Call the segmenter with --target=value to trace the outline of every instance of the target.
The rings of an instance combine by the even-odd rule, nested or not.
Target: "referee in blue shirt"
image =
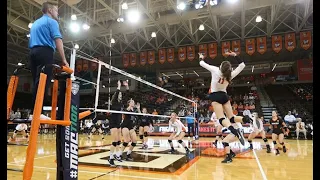
[[[64,66],[70,67],[65,57],[62,39],[62,36],[59,29],[58,18],[58,8],[57,3],[51,2],[44,2],[42,8],[43,16],[35,21],[32,26],[30,30],[30,38],[29,42],[30,54],[30,68],[32,73],[33,83],[33,101],[32,103],[34,107],[39,82],[41,69],[44,65],[49,64],[54,64],[54,55],[56,48],[59,53]],[[47,76],[46,86],[45,91],[45,98],[48,93],[48,89],[52,76],[52,67],[47,67],[44,72]],[[43,118],[43,115],[40,116]]]

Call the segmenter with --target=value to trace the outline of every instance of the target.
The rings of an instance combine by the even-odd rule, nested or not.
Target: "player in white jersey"
[[[235,70],[232,70],[231,62],[227,61],[223,61],[219,67],[221,68],[207,64],[203,59],[204,58],[202,54],[199,54],[200,66],[201,66],[211,72],[211,83],[209,93],[210,93],[209,98],[212,102],[212,106],[221,125],[228,128],[239,140],[243,146],[245,144],[245,140],[240,130],[233,127],[231,123],[239,122],[242,123],[247,123],[252,121],[249,116],[239,117],[241,116],[235,116],[233,113],[232,107],[228,96],[226,90],[230,82],[234,78],[243,70],[245,66],[244,62],[241,62]],[[230,51],[224,54],[234,56],[240,63],[241,59],[235,53]],[[231,160],[230,153],[227,153],[226,161]],[[224,146],[230,145],[224,140]],[[227,118],[223,115],[225,111]]]
[[[214,124],[216,131],[216,135],[217,133],[215,141],[213,144],[216,148],[217,146],[217,142],[220,140],[218,139],[223,140],[222,129],[223,128],[221,124],[220,125],[219,121],[216,116],[215,112],[213,112],[211,117],[211,121],[215,122],[214,123]]]
[[[252,141],[256,136],[260,134],[261,137],[265,143],[267,148],[267,153],[270,153],[271,151],[271,149],[267,139],[262,120],[258,117],[258,113],[254,112],[252,115],[253,122],[250,125],[253,130],[250,134],[248,138],[248,141],[250,145],[250,149],[253,149]]]
[[[21,123],[17,125],[14,131],[12,136],[10,137],[9,142],[11,141],[15,141],[15,139],[18,133],[21,132],[23,136],[24,137],[28,139],[27,141],[29,141],[29,135],[27,131],[28,127],[27,124],[23,123]]]
[[[171,113],[171,117],[169,121],[169,131],[171,131],[171,128],[174,128],[174,130],[170,136],[169,137],[168,141],[171,147],[171,151],[170,149],[169,153],[174,153],[175,151],[175,150],[173,146],[172,140],[176,139],[185,149],[187,154],[188,153],[190,152],[188,148],[182,140],[184,138],[186,130],[186,128],[183,124],[178,118],[177,114],[175,113]]]

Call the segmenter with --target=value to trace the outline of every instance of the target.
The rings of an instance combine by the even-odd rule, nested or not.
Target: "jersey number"
[[[221,84],[225,83],[224,82],[224,78],[219,78],[219,79],[218,83]]]

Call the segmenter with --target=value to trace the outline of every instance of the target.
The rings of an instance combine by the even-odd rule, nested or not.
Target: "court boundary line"
[[[56,156],[56,154],[51,154],[53,155],[43,156],[34,158],[36,161],[36,159],[40,159],[49,157]],[[25,162],[25,160],[21,161],[16,161],[15,163],[15,161],[7,163],[8,164],[9,164],[12,163],[10,164],[17,163]]]
[[[126,177],[136,178],[141,179],[158,180],[171,180],[171,178],[169,179],[158,178],[150,177],[144,177],[128,175],[121,174],[117,174],[117,176]],[[112,171],[106,174],[107,173],[92,171],[78,170],[78,172],[80,172],[92,174],[98,174],[103,175],[105,174],[110,176],[114,174],[111,174],[118,170],[120,169],[116,169],[115,171]],[[56,168],[51,167],[35,166],[34,167],[34,168],[39,169],[45,169],[52,170],[56,170]],[[7,165],[18,166],[23,166],[25,165],[20,165],[9,163],[7,163]]]
[[[254,149],[252,149],[254,155],[257,163],[260,171],[263,179],[266,180],[267,180],[266,174],[265,173],[260,162],[256,153]]]

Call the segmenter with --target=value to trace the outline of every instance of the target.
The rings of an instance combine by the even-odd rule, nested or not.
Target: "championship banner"
[[[164,49],[159,49],[158,53],[159,59],[159,61],[162,65],[166,60],[166,50]]]
[[[203,44],[199,45],[199,53],[203,54],[204,58],[208,57],[207,56],[207,44]]]
[[[147,58],[147,52],[140,52],[140,65],[144,66],[146,64]]]
[[[227,56],[225,53],[230,51],[230,42],[228,41],[224,41],[226,42],[222,42],[222,47],[221,45],[222,50],[222,54],[224,57],[228,57]]]
[[[264,54],[267,50],[267,42],[266,37],[258,37],[257,40],[257,52],[261,54]]]
[[[78,140],[79,120],[78,122],[79,114],[79,86],[80,88],[79,82],[73,81],[72,84],[71,97],[70,116],[71,126],[57,126],[56,148],[57,152],[56,156],[57,160],[57,179],[62,180],[78,180]],[[58,107],[57,119],[63,119],[64,115],[64,105],[65,93],[66,87],[66,82],[62,81],[59,86],[60,90],[59,96]]]
[[[311,59],[301,59],[303,60],[298,60],[297,62],[298,78],[299,81],[309,81],[313,80],[313,60]]]
[[[213,124],[199,124],[199,136],[203,136],[201,137],[208,136],[215,136],[217,135],[217,131]],[[154,131],[147,134],[151,135],[162,136],[167,136],[171,134],[171,130],[169,130],[169,125],[167,124],[154,124]],[[244,136],[249,136],[249,134],[253,131],[252,126],[251,128],[249,124],[243,124]],[[265,132],[271,124],[263,124]],[[266,132],[267,136],[270,137],[271,137],[272,132]],[[228,134],[231,132],[228,130],[223,134]],[[187,128],[187,124],[183,124],[186,126]],[[222,129],[226,129],[225,127]]]
[[[80,59],[76,60],[76,68],[77,72],[81,72],[82,70],[82,61],[83,60]]]
[[[87,71],[89,68],[89,62],[86,60],[82,60],[82,64],[83,62],[82,67],[83,71]]]
[[[289,51],[291,52],[292,51],[295,49],[296,45],[295,33],[287,33],[289,34],[285,34],[285,48]]]
[[[136,53],[130,53],[130,64],[133,68],[136,64],[137,60]]]
[[[310,48],[311,46],[312,41],[311,36],[311,31],[307,31],[305,32],[300,32],[300,44],[301,48],[305,49],[306,50]]]
[[[91,69],[92,71],[96,71],[97,69],[98,64],[94,62],[90,62]]]
[[[253,38],[249,39],[244,40],[246,41],[246,53],[250,55],[250,56],[255,53],[255,39]]]
[[[187,57],[189,61],[190,59],[190,61],[194,60],[195,56],[195,46],[187,46]]]
[[[172,63],[174,60],[174,48],[168,48],[167,51],[167,58],[168,62]]]
[[[123,61],[123,65],[125,68],[129,66],[129,54],[123,54],[123,59],[122,57]]]
[[[240,40],[235,40],[233,41],[232,42],[232,51],[236,53],[238,55],[240,55],[241,49],[241,47]]]
[[[148,51],[148,62],[150,65],[154,64],[155,60],[155,52],[153,51]]]
[[[181,62],[185,61],[186,57],[186,47],[179,47],[178,53],[179,59]]]
[[[212,60],[213,59],[217,57],[217,43],[211,43],[207,46],[209,46],[209,56]]]
[[[278,35],[274,35],[276,36],[272,36],[272,49],[277,53],[279,53],[282,49],[282,36]]]

